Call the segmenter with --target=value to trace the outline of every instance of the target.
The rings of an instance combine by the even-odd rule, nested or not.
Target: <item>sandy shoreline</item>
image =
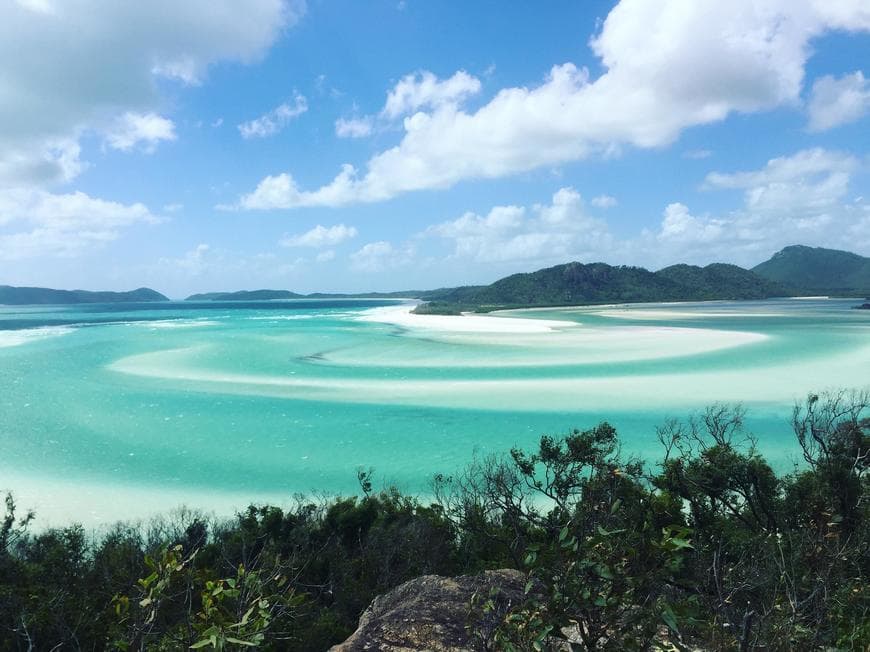
[[[454,332],[479,333],[515,333],[520,334],[553,332],[558,329],[575,328],[579,326],[577,322],[557,320],[538,320],[467,313],[460,315],[419,315],[412,312],[414,305],[400,305],[375,308],[364,311],[357,319],[361,321],[385,323],[420,329]]]
[[[0,469],[0,496],[11,491],[17,506],[17,516],[22,517],[31,509],[36,515],[33,527],[37,530],[66,526],[73,522],[80,523],[87,528],[99,528],[121,522],[146,521],[150,518],[168,514],[174,510],[188,507],[207,514],[229,516],[251,504],[283,505],[289,501],[290,493],[260,494],[253,492],[226,492],[188,487],[172,489],[150,485],[128,485],[91,480],[55,478],[12,472]]]

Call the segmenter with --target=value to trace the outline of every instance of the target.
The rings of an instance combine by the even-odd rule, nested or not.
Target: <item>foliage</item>
[[[655,468],[622,456],[615,429],[606,423],[560,437],[544,436],[535,449],[480,459],[458,474],[434,477],[431,505],[389,489],[375,492],[370,468],[357,471],[362,495],[319,501],[297,500],[291,507],[253,506],[224,522],[185,510],[144,525],[120,524],[97,537],[76,526],[32,532],[32,514],[19,515],[10,495],[0,527],[0,650],[85,649],[171,650],[184,649],[238,649],[323,650],[347,637],[372,598],[414,577],[431,573],[451,575],[512,566],[528,573],[524,603],[506,606],[496,592],[478,597],[491,616],[472,633],[477,648],[485,650],[572,649],[866,649],[870,643],[870,499],[870,401],[865,391],[812,395],[793,411],[793,426],[804,460],[791,474],[777,474],[760,455],[739,407],[715,405],[683,422],[668,421],[657,432],[664,454]]]
[[[764,278],[780,283],[801,294],[840,294],[846,296],[866,296],[870,290],[870,259],[850,252],[822,248],[794,245],[789,246],[774,254],[772,258],[754,267],[753,271]]]
[[[0,305],[60,304],[107,303],[139,302],[170,301],[167,297],[149,288],[140,288],[131,291],[123,292],[72,290],[61,290],[33,287],[17,287],[0,285]]]
[[[499,307],[552,306],[619,302],[645,302],[768,298],[787,295],[788,291],[780,285],[734,265],[712,264],[705,267],[676,265],[654,272],[639,267],[613,266],[603,263],[584,264],[573,262],[532,272],[511,275],[484,287],[463,287],[433,291],[419,297],[428,301],[430,307],[417,308],[419,313],[452,314],[473,310],[489,310]]]

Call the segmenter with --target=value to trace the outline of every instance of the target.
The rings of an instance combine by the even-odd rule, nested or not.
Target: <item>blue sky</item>
[[[782,0],[719,2],[708,0],[636,0],[545,3],[279,0],[108,3],[89,0],[18,0],[0,10],[0,283],[127,290],[144,284],[179,298],[196,291],[274,287],[307,292],[411,289],[493,281],[506,274],[573,260],[643,265],[654,269],[676,262],[757,264],[788,243],[830,246],[870,255],[870,129],[870,7],[865,0]]]

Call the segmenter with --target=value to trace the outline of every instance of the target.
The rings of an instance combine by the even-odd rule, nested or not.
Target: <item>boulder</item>
[[[360,618],[358,629],[344,642],[331,648],[330,652],[353,652],[368,651],[391,652],[429,651],[436,652],[463,652],[481,648],[474,643],[487,640],[507,612],[524,601],[525,575],[515,570],[504,569],[485,572],[474,576],[446,577],[431,575],[415,578],[376,598]],[[493,607],[487,610],[482,605],[491,599]]]

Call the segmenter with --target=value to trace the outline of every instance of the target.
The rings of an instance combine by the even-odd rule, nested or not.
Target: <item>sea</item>
[[[616,305],[507,311],[487,315],[431,316],[409,315],[413,302],[357,299],[253,302],[187,302],[0,307],[0,490],[13,492],[20,509],[33,509],[43,526],[80,522],[89,527],[146,517],[184,507],[227,516],[251,503],[288,504],[303,497],[359,494],[357,471],[372,470],[375,488],[393,487],[426,498],[433,475],[457,473],[476,458],[507,453],[512,447],[532,448],[543,434],[558,436],[608,420],[619,432],[623,455],[638,457],[653,468],[663,452],[656,433],[668,419],[689,420],[713,404],[741,405],[746,411],[746,431],[777,470],[785,473],[802,463],[791,425],[792,409],[811,392],[870,387],[870,311],[852,309],[863,300],[812,298],[759,301]]]

